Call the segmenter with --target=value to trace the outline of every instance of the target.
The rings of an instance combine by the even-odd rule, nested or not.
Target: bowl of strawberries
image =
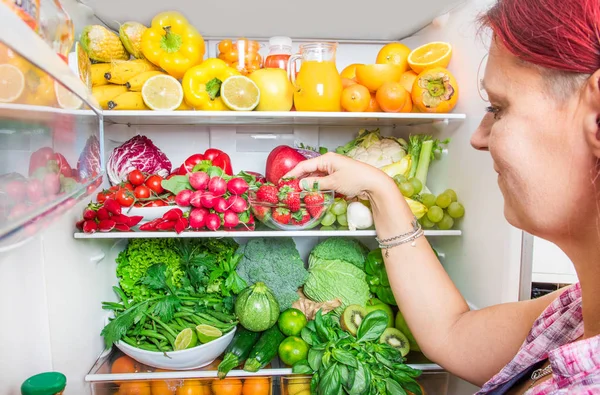
[[[319,225],[321,220],[334,200],[334,191],[313,189],[314,190],[301,190],[298,179],[281,179],[277,185],[266,183],[254,187],[249,190],[248,200],[254,217],[269,228],[277,230],[302,230],[311,229]]]

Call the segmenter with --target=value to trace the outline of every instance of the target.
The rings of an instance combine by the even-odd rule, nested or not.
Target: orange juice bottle
[[[341,111],[341,104],[342,82],[335,63],[335,58],[337,43],[311,43],[300,45],[300,54],[294,55],[290,58],[288,66],[288,75],[295,88],[294,97],[294,106],[297,111],[320,111],[337,112]],[[300,69],[296,75],[296,60],[301,60]]]

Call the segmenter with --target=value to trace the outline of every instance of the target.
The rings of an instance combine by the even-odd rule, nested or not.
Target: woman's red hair
[[[491,28],[496,36],[512,54],[524,61],[546,68],[558,71],[591,74],[600,68],[600,0],[500,0],[482,17],[482,22]]]

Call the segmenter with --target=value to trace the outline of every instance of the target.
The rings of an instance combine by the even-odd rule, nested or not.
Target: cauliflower
[[[343,146],[336,149],[337,153],[342,154],[354,159],[371,165],[377,168],[383,167],[399,161],[407,154],[403,146],[406,146],[406,142],[401,139],[397,140],[393,138],[381,137],[379,129],[371,131],[365,129],[360,131],[359,136],[354,140]]]

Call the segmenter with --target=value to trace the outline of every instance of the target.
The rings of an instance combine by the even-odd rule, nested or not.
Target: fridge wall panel
[[[534,236],[533,253],[533,269],[532,278],[534,282],[561,283],[574,283],[578,281],[577,274],[571,261],[567,255],[555,244],[540,238]]]

